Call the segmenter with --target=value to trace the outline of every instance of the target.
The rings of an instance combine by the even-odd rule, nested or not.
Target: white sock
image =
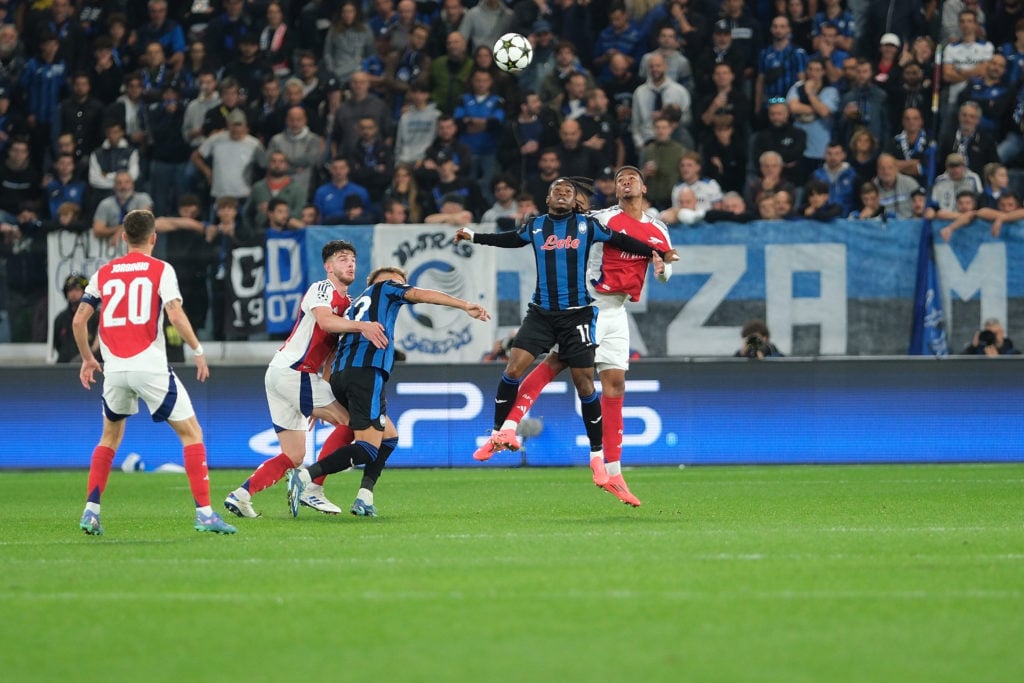
[[[197,514],[202,513],[205,517],[213,514],[212,507],[208,505],[204,506],[200,506],[196,508]]]
[[[85,510],[94,514],[99,515],[100,513],[100,504],[98,503],[87,502],[85,506]]]
[[[609,476],[617,476],[621,474],[621,465],[620,461],[616,461],[612,462],[606,462],[606,470]]]
[[[238,500],[243,501],[251,501],[251,496],[250,492],[242,487],[240,487],[235,489],[232,493]]]
[[[511,429],[514,433],[517,429],[518,423],[514,421],[506,419],[502,426],[501,430]]]
[[[373,505],[373,492],[369,490],[364,488],[360,488],[357,494],[357,498],[361,499],[365,504],[369,505]]]

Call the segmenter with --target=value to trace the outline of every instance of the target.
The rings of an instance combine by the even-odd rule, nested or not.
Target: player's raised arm
[[[490,315],[481,305],[458,298],[437,290],[412,287],[405,291],[404,299],[413,303],[426,303],[446,306],[463,310],[471,317],[481,321],[490,321]]]
[[[384,327],[379,322],[365,321],[355,321],[336,315],[327,306],[315,306],[312,311],[318,326],[325,331],[336,334],[354,333],[360,334],[373,344],[377,348],[382,349],[387,347],[388,339]]]
[[[506,248],[520,248],[530,244],[530,240],[526,240],[517,232],[489,233],[477,233],[466,226],[457,230],[455,236],[455,242],[456,244],[462,241],[468,241],[478,244]]]

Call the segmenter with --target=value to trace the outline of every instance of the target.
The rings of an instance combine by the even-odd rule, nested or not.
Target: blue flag
[[[949,354],[946,337],[945,323],[934,255],[933,229],[931,219],[922,219],[915,289],[913,317],[909,355],[921,355],[944,356]]]

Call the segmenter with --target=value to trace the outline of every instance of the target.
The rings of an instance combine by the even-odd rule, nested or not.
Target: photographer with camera
[[[741,348],[734,353],[734,357],[744,357],[754,359],[762,359],[768,357],[780,357],[784,355],[775,345],[770,342],[770,333],[764,321],[759,319],[753,319],[744,324],[741,331],[743,342]]]
[[[971,344],[962,351],[962,355],[984,355],[992,357],[1003,355],[1017,355],[1022,353],[1014,347],[1011,339],[1007,337],[999,319],[995,318],[990,318],[985,321],[982,329],[975,333]]]

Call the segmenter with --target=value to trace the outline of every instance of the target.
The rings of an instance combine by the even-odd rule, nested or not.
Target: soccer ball
[[[526,37],[517,33],[506,33],[499,38],[495,44],[492,51],[495,64],[502,70],[510,73],[514,73],[523,70],[531,63],[533,52],[532,45]]]

